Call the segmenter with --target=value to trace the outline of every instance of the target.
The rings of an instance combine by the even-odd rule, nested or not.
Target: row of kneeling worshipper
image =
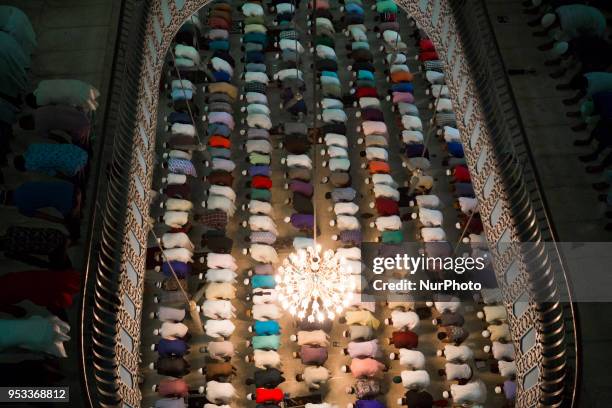
[[[284,393],[278,386],[285,382],[279,350],[282,346],[280,341],[281,327],[279,322],[282,312],[277,300],[276,284],[273,265],[279,261],[276,249],[279,244],[279,233],[272,209],[272,141],[271,137],[272,123],[268,69],[265,59],[265,52],[277,49],[280,42],[284,59],[290,51],[285,49],[283,39],[272,44],[274,34],[268,32],[267,12],[259,2],[249,0],[241,7],[245,20],[243,28],[243,44],[245,51],[244,98],[246,117],[244,134],[246,138],[245,148],[248,155],[248,169],[242,173],[249,178],[248,203],[244,207],[249,219],[243,222],[249,231],[249,247],[243,251],[248,255],[251,267],[249,271],[250,279],[245,279],[245,283],[251,287],[248,299],[253,303],[247,315],[255,321],[248,329],[254,335],[246,342],[250,350],[245,360],[255,366],[254,375],[246,380],[246,384],[255,386],[254,390],[246,395],[247,399],[269,406],[276,406],[284,401]],[[272,3],[270,9],[280,30],[285,26],[284,22],[290,21],[295,10],[290,3]]]
[[[81,210],[85,202],[83,192],[87,186],[89,158],[95,153],[91,141],[93,113],[98,107],[99,90],[87,83],[76,79],[44,79],[35,84],[30,82],[30,74],[34,68],[33,60],[37,52],[36,31],[26,14],[19,8],[5,5],[0,7],[0,53],[4,62],[0,71],[0,197],[7,220],[0,242],[5,268],[0,277],[0,306],[7,315],[0,319],[0,352],[10,352],[21,357],[20,365],[29,366],[31,370],[12,370],[14,384],[48,384],[48,380],[60,380],[63,374],[43,362],[38,355],[60,358],[69,356],[64,344],[69,338],[70,327],[68,323],[74,297],[80,290],[80,273],[75,270],[69,252],[79,242],[81,230]]]
[[[236,196],[233,186],[235,164],[232,160],[232,139],[235,127],[233,106],[238,99],[238,89],[233,83],[235,62],[230,52],[229,30],[231,26],[233,5],[217,0],[205,12],[210,23],[206,33],[197,14],[188,20],[177,34],[167,66],[166,88],[169,94],[171,111],[164,117],[167,124],[162,160],[163,175],[158,203],[163,213],[159,218],[160,225],[154,226],[158,240],[148,251],[148,268],[160,273],[157,287],[160,291],[155,297],[158,307],[151,317],[159,320],[160,326],[153,332],[161,338],[152,348],[159,356],[150,366],[160,377],[152,387],[161,397],[155,403],[156,408],[187,407],[187,398],[212,407],[229,404],[236,393],[231,381],[235,371],[230,361],[235,352],[230,337],[235,330],[234,319],[236,310],[232,302],[236,295],[237,262],[232,255],[233,239],[226,235],[226,226],[235,213]],[[205,379],[204,385],[190,383],[185,377],[196,371],[191,362],[189,341],[201,331],[209,340],[207,346],[197,351],[206,355],[206,364],[196,369]],[[194,335],[185,320],[185,293],[198,301],[197,310],[204,322]],[[198,119],[202,112],[206,139],[200,136]],[[190,277],[202,283],[198,290],[191,290]],[[196,98],[200,88],[203,93],[202,98]],[[202,110],[198,104],[204,100]]]
[[[609,72],[612,65],[612,43],[609,38],[607,23],[610,17],[610,5],[603,1],[591,1],[587,2],[575,0],[557,1],[532,0],[525,3],[527,12],[536,16],[528,25],[538,29],[533,36],[545,38],[545,42],[538,46],[539,50],[546,52],[548,59],[544,65],[557,68],[550,73],[550,77],[564,82],[557,85],[556,89],[563,91],[575,91],[574,95],[563,100],[566,106],[579,105],[579,109],[566,112],[566,116],[577,120],[571,127],[572,131],[582,134],[588,131],[588,137],[574,140],[574,146],[588,147],[590,151],[577,154],[580,161],[587,163],[600,162],[586,166],[585,171],[592,174],[603,174],[603,179],[592,184],[593,188],[600,193],[597,199],[606,204],[605,218],[611,218],[612,193],[610,189],[612,182],[612,153],[609,149],[612,145],[610,134],[612,129],[612,73]],[[612,223],[606,223],[605,230],[612,230]]]

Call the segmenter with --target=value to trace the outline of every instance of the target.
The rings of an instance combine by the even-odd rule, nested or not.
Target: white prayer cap
[[[541,23],[544,28],[547,28],[551,26],[556,20],[556,15],[553,13],[546,13],[542,18]]]
[[[553,53],[558,56],[560,56],[564,54],[568,51],[569,47],[569,43],[565,41],[559,41],[561,42],[556,42],[553,48]]]

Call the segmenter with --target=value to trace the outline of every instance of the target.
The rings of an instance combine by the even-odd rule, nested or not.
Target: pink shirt
[[[363,359],[353,359],[351,362],[350,369],[354,377],[358,378],[361,377],[373,377],[378,375],[382,372],[385,367],[383,364],[378,361],[371,358],[367,358]]]

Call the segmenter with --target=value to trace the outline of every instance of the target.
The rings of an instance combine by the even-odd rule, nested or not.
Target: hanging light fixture
[[[298,250],[285,259],[276,276],[278,299],[281,306],[291,314],[299,319],[307,318],[311,322],[317,320],[321,322],[327,319],[333,319],[343,311],[349,304],[352,298],[355,287],[348,264],[332,250],[326,250],[322,254],[320,244],[316,246]]]

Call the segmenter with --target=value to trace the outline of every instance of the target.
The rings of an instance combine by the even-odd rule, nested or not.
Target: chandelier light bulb
[[[323,321],[327,318],[331,319],[340,314],[348,304],[346,293],[352,292],[354,284],[344,259],[331,250],[322,251],[321,246],[316,246],[298,250],[287,257],[283,262],[282,266],[278,268],[277,285],[278,298],[282,307],[293,315],[297,315],[299,319],[307,318],[309,322]]]

